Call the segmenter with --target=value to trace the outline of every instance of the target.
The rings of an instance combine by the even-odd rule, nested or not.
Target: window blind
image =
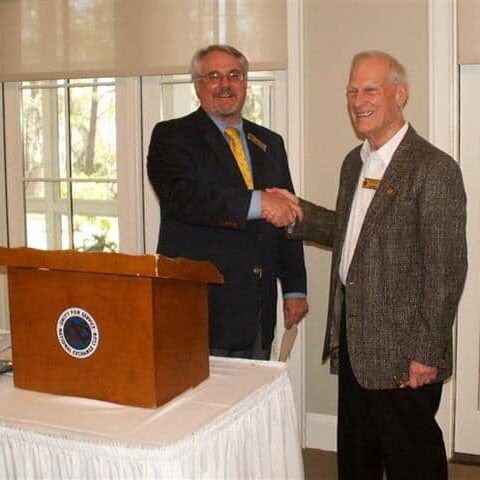
[[[212,43],[228,43],[242,51],[249,59],[252,69],[270,70],[286,68],[287,56],[286,0],[0,0],[0,81],[67,78],[103,77],[187,73],[191,57],[197,49]]]

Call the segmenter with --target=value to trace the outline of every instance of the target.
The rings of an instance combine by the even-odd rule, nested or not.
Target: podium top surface
[[[116,253],[94,252],[79,252],[71,250],[41,250],[23,247],[17,248],[0,247],[0,264],[9,267],[16,267],[62,271],[107,274],[147,277],[153,277],[195,281],[207,283],[223,283],[223,277],[216,267],[211,263],[206,261],[197,261],[179,257],[171,258],[160,255],[132,255]]]

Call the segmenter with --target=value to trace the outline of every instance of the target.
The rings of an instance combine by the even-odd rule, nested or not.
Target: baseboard
[[[476,455],[459,453],[453,453],[453,455],[450,461],[453,463],[463,464],[476,465],[480,465],[480,455]]]
[[[313,448],[328,451],[336,451],[336,439],[337,417],[333,415],[326,415],[314,413],[306,413],[306,448]]]

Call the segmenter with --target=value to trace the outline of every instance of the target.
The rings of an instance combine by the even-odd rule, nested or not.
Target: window
[[[156,122],[187,114],[199,106],[189,75],[131,78],[101,78],[27,82],[5,84],[5,140],[7,164],[9,245],[49,249],[75,249],[85,251],[121,251],[125,253],[155,252],[158,235],[159,217],[158,203],[143,169],[152,129]],[[247,118],[285,134],[285,72],[251,72],[249,76],[249,88],[244,114]]]
[[[21,120],[23,167],[23,192],[25,204],[27,246],[46,249],[73,249],[87,251],[118,251],[119,243],[117,209],[117,169],[115,113],[115,81],[111,79],[92,79],[88,80],[67,80],[43,82],[22,82],[21,87]]]
[[[186,115],[199,107],[199,102],[197,98],[189,75],[172,75],[170,76],[160,76],[157,81],[160,88],[160,115],[159,119],[166,120]],[[271,126],[273,122],[273,105],[275,82],[275,74],[271,72],[255,72],[249,73],[247,95],[246,102],[243,111],[243,116],[248,119],[261,125],[267,126]]]
[[[138,101],[139,79],[92,78],[14,83],[6,84],[5,100],[7,125],[6,132],[7,167],[9,210],[10,244],[45,249],[74,249],[82,251],[122,251],[130,253],[143,252],[143,238],[137,231],[142,232],[143,216],[131,194],[142,197],[141,181],[139,189],[137,179],[141,174],[141,146],[134,141],[140,129],[139,109],[129,103]],[[16,162],[9,160],[18,158],[22,161]]]
[[[0,142],[0,160],[6,158],[6,186],[1,190],[8,195],[0,214],[0,229],[3,245],[7,245],[7,217],[8,221],[8,245],[38,248],[119,251],[126,253],[155,252],[160,218],[158,203],[144,170],[151,131],[156,122],[188,114],[199,106],[189,75],[132,78],[42,81],[4,84],[4,103],[0,103],[0,113],[3,105],[5,142]],[[251,72],[249,76],[249,87],[244,117],[280,132],[286,139],[286,72]],[[2,302],[0,327],[7,328],[7,302]],[[6,298],[5,275],[0,273],[0,298]],[[0,185],[4,187],[2,173]]]
[[[158,121],[171,119],[186,115],[198,108],[199,104],[189,75],[167,75],[142,78],[142,106],[144,159],[146,157],[151,133],[154,126]],[[247,98],[243,112],[245,118],[277,131],[285,137],[286,129],[286,79],[285,72],[249,72]],[[147,252],[155,252],[158,238],[158,232],[160,216],[158,202],[145,172],[144,177],[144,207],[145,229],[145,243]]]
[[[198,108],[199,104],[189,75],[174,75],[170,76],[142,77],[142,109],[144,158],[146,158],[151,133],[154,126],[158,121],[171,119],[186,115]],[[286,73],[278,72],[249,72],[248,81],[247,99],[243,110],[243,117],[276,131],[286,138],[287,123],[286,106]],[[145,172],[144,177],[144,207],[145,229],[145,243],[147,252],[155,252],[158,239],[158,232],[160,219],[158,202]],[[280,320],[277,324],[276,340],[272,348],[272,358],[277,357],[279,347],[278,343],[283,329],[283,324]],[[279,300],[277,308],[277,318],[282,318],[282,304]]]

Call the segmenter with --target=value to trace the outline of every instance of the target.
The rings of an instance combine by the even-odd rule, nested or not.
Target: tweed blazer
[[[346,331],[349,355],[353,371],[358,382],[366,389],[382,389],[395,388],[399,379],[409,379],[409,363],[413,360],[438,368],[438,380],[446,379],[452,372],[452,328],[467,271],[467,254],[465,229],[466,215],[466,199],[461,172],[456,162],[446,154],[419,136],[410,126],[405,136],[395,152],[366,214],[350,266],[345,287],[341,283],[339,277],[339,265],[354,194],[358,184],[362,163],[359,146],[348,154],[342,165],[339,189],[335,213],[302,200],[305,217],[291,232],[291,237],[309,239],[333,247],[327,327],[323,355],[324,360],[330,355],[334,372],[337,368],[340,322],[344,310],[346,317]]]
[[[264,344],[270,344],[273,338],[277,305],[277,279],[280,279],[283,292],[306,292],[306,276],[302,242],[288,240],[283,231],[260,219],[246,221],[252,193],[246,186],[226,139],[208,115],[201,108],[187,116],[159,123],[153,129],[147,161],[147,169],[150,181],[160,201],[161,221],[157,252],[172,257],[180,256],[198,260],[207,260],[215,264],[224,276],[224,285],[209,285],[209,339],[211,348],[228,349],[246,349],[253,345],[260,318]],[[255,189],[260,190],[276,186],[293,191],[287,158],[282,138],[274,132],[244,119],[243,125],[252,162],[252,170]]]

